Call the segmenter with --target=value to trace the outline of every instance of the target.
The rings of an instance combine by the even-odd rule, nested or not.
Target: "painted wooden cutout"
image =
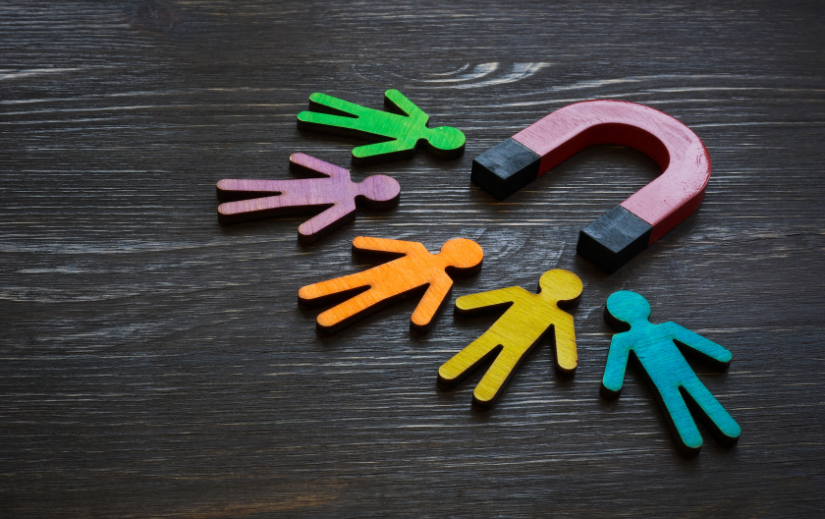
[[[483,249],[472,240],[459,238],[448,240],[437,254],[430,254],[421,243],[368,237],[358,237],[353,240],[353,254],[385,257],[390,256],[396,259],[361,272],[303,287],[298,291],[299,305],[306,308],[325,306],[336,303],[343,299],[347,300],[320,314],[317,319],[317,330],[323,334],[332,334],[380,309],[405,298],[424,294],[411,316],[411,331],[424,334],[430,327],[433,319],[448,298],[453,284],[451,277],[464,277],[474,275],[480,271],[483,258]]]
[[[323,211],[299,226],[298,233],[299,241],[305,244],[314,242],[355,218],[356,202],[372,210],[389,210],[397,205],[400,197],[400,186],[395,179],[382,175],[371,176],[358,183],[352,181],[348,170],[301,153],[290,155],[290,169],[294,172],[326,175],[322,178],[312,178],[281,180],[249,180],[225,179],[217,182],[218,199],[235,201],[220,204],[218,208],[218,221],[223,224],[274,216],[301,214]]]
[[[607,322],[614,328],[628,330],[613,336],[606,365],[601,391],[603,398],[615,398],[620,394],[630,351],[634,353],[648,386],[663,412],[680,451],[687,456],[695,456],[700,451],[702,439],[690,411],[697,415],[721,445],[731,447],[739,440],[741,428],[701,382],[686,361],[680,349],[690,355],[717,369],[726,369],[733,355],[721,346],[672,322],[655,325],[649,322],[651,308],[645,298],[631,291],[618,291],[608,298],[604,315]]]
[[[430,117],[397,90],[386,90],[384,99],[385,107],[392,112],[370,109],[321,93],[313,93],[310,97],[309,111],[302,111],[297,115],[298,128],[304,130],[317,130],[354,136],[382,142],[353,148],[351,161],[356,165],[365,165],[386,161],[412,158],[419,142],[427,142],[430,151],[439,158],[450,159],[459,157],[464,153],[465,136],[460,130],[446,126],[431,128],[426,127]]]
[[[491,407],[505,385],[527,354],[548,332],[552,330],[556,351],[556,368],[560,373],[573,374],[577,366],[577,353],[573,317],[558,307],[559,302],[572,302],[578,299],[582,291],[582,282],[574,273],[565,270],[555,269],[546,272],[540,277],[538,294],[534,294],[520,287],[513,287],[459,297],[456,302],[456,313],[469,315],[506,309],[505,313],[480,337],[440,367],[438,375],[439,386],[450,388],[455,386],[491,357],[495,359],[473,392],[473,405],[482,408]]]
[[[474,159],[471,180],[501,201],[584,148],[598,144],[618,144],[636,149],[652,157],[663,170],[661,175],[580,232],[577,252],[607,273],[612,273],[695,211],[701,203],[711,172],[710,158],[704,145],[692,130],[674,118],[650,107],[624,101],[597,100],[571,104],[552,113]]]

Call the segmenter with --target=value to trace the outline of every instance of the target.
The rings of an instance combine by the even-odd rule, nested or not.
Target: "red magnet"
[[[474,159],[471,180],[498,199],[503,200],[584,148],[598,144],[616,144],[634,148],[650,156],[664,170],[661,175],[580,232],[576,252],[610,274],[665,234],[697,209],[701,202],[711,173],[710,158],[704,145],[694,132],[673,117],[649,107],[629,102],[610,100],[594,100],[569,105],[552,113]]]

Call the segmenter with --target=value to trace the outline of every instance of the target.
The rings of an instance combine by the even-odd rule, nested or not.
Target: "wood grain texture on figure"
[[[431,153],[439,158],[450,159],[459,157],[464,153],[465,137],[460,130],[447,126],[432,128],[426,127],[430,117],[397,90],[386,90],[384,104],[389,111],[374,110],[321,93],[313,93],[310,97],[310,111],[301,111],[297,117],[298,128],[304,130],[317,130],[354,136],[382,142],[353,148],[352,159],[354,165],[365,165],[386,161],[412,158],[419,143],[426,142]]]
[[[334,333],[354,322],[384,307],[407,297],[412,297],[426,287],[426,291],[411,316],[411,330],[417,333],[425,333],[451,293],[453,281],[450,276],[462,277],[477,274],[481,267],[483,258],[483,250],[475,241],[460,238],[448,240],[437,254],[431,254],[421,243],[369,237],[358,237],[353,240],[353,254],[380,256],[403,256],[361,272],[302,287],[299,291],[299,305],[308,308],[326,306],[346,298],[349,299],[320,314],[317,319],[317,330],[325,334]]]
[[[357,183],[352,181],[348,170],[302,153],[295,153],[290,156],[290,169],[294,172],[325,176],[321,178],[312,178],[281,180],[255,180],[225,179],[217,182],[217,194],[219,199],[232,201],[220,204],[218,208],[218,221],[223,224],[268,217],[311,213],[321,210],[323,211],[299,226],[298,231],[299,242],[307,244],[314,242],[354,219],[357,204],[371,210],[388,210],[397,206],[400,196],[400,186],[396,180],[384,175],[373,175]]]
[[[560,302],[574,302],[581,296],[582,283],[578,276],[566,270],[555,269],[546,272],[540,277],[538,293],[534,294],[520,287],[513,287],[459,297],[456,302],[456,314],[471,315],[506,309],[505,313],[480,337],[439,368],[438,377],[439,385],[449,388],[456,386],[479,367],[487,359],[494,357],[493,362],[473,392],[473,405],[482,408],[490,408],[521,362],[529,352],[548,332],[552,332],[555,347],[556,369],[565,374],[574,374],[578,361],[573,316],[557,307]]]
[[[733,355],[725,348],[673,322],[655,325],[649,322],[651,307],[644,297],[632,291],[620,291],[612,294],[607,301],[604,315],[607,322],[613,327],[624,331],[613,336],[611,343],[600,394],[608,399],[617,397],[621,390],[630,352],[634,353],[650,390],[663,412],[680,451],[688,457],[698,454],[702,445],[702,437],[697,428],[689,405],[721,446],[730,447],[736,444],[741,433],[741,428],[698,378],[680,350],[719,370],[727,369]]]
[[[572,104],[555,111],[473,160],[471,180],[501,201],[586,147],[599,144],[616,144],[634,148],[650,156],[664,170],[660,176],[581,231],[576,251],[607,273],[612,273],[695,211],[702,201],[711,172],[710,158],[705,146],[694,132],[676,119],[653,108],[630,102],[610,100],[596,100]]]

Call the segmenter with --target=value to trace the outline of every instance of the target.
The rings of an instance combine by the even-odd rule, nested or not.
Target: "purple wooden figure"
[[[239,200],[220,204],[218,208],[218,221],[223,224],[274,216],[312,213],[323,207],[322,212],[300,225],[298,229],[299,242],[306,244],[315,242],[355,218],[356,202],[371,210],[389,210],[397,205],[400,197],[400,184],[394,179],[384,175],[373,175],[358,183],[352,181],[348,170],[301,153],[290,155],[290,170],[294,172],[320,174],[326,177],[283,180],[258,180],[224,179],[217,183],[217,195],[220,200]]]

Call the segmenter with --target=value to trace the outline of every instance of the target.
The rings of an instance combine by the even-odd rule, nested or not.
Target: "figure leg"
[[[369,278],[365,276],[365,272],[359,272],[353,274],[305,286],[299,290],[299,304],[308,308],[324,306],[330,304],[344,297],[345,293],[359,289],[366,289],[370,284]]]
[[[317,319],[317,329],[321,332],[327,334],[331,334],[340,330],[356,321],[368,316],[381,308],[380,303],[386,299],[380,292],[374,289],[370,289],[320,314]]]
[[[485,409],[491,407],[523,358],[526,352],[523,350],[517,351],[503,347],[493,363],[488,369],[484,376],[474,390],[473,399],[474,405]]]
[[[284,204],[285,200],[283,196],[270,196],[263,198],[259,198],[222,203],[217,207],[219,223],[226,224],[246,220],[255,219],[288,214],[290,210],[290,206]]]
[[[696,455],[701,448],[703,439],[699,431],[683,397],[678,388],[674,386],[658,387],[659,395],[658,401],[663,407],[665,417],[677,441],[677,445],[684,454],[690,456]]]
[[[261,197],[271,196],[284,193],[290,190],[290,186],[294,186],[294,180],[274,180],[252,179],[222,179],[216,184],[217,195],[220,200],[238,200]]]
[[[364,123],[359,118],[334,115],[310,111],[304,111],[299,113],[297,117],[299,129],[305,129],[350,135],[358,135],[364,131]]]
[[[219,197],[237,200],[220,204],[218,208],[218,218],[220,223],[232,223],[238,221],[288,215],[297,215],[317,212],[319,208],[329,204],[318,204],[313,200],[302,193],[302,189],[310,189],[317,179],[281,180],[238,180],[226,179],[219,182],[218,187]]]
[[[438,384],[447,388],[451,388],[457,385],[468,376],[482,363],[491,355],[496,353],[497,347],[497,339],[488,331],[454,356],[440,367],[438,373]]]
[[[703,419],[703,423],[713,434],[719,444],[729,447],[734,445],[738,440],[741,433],[741,428],[698,378],[694,377],[682,386],[689,397],[688,402],[695,404],[699,416]]]
[[[317,92],[310,95],[310,110],[314,112],[325,113],[336,115],[347,116],[353,118],[364,116],[374,111],[374,110],[322,93]]]

